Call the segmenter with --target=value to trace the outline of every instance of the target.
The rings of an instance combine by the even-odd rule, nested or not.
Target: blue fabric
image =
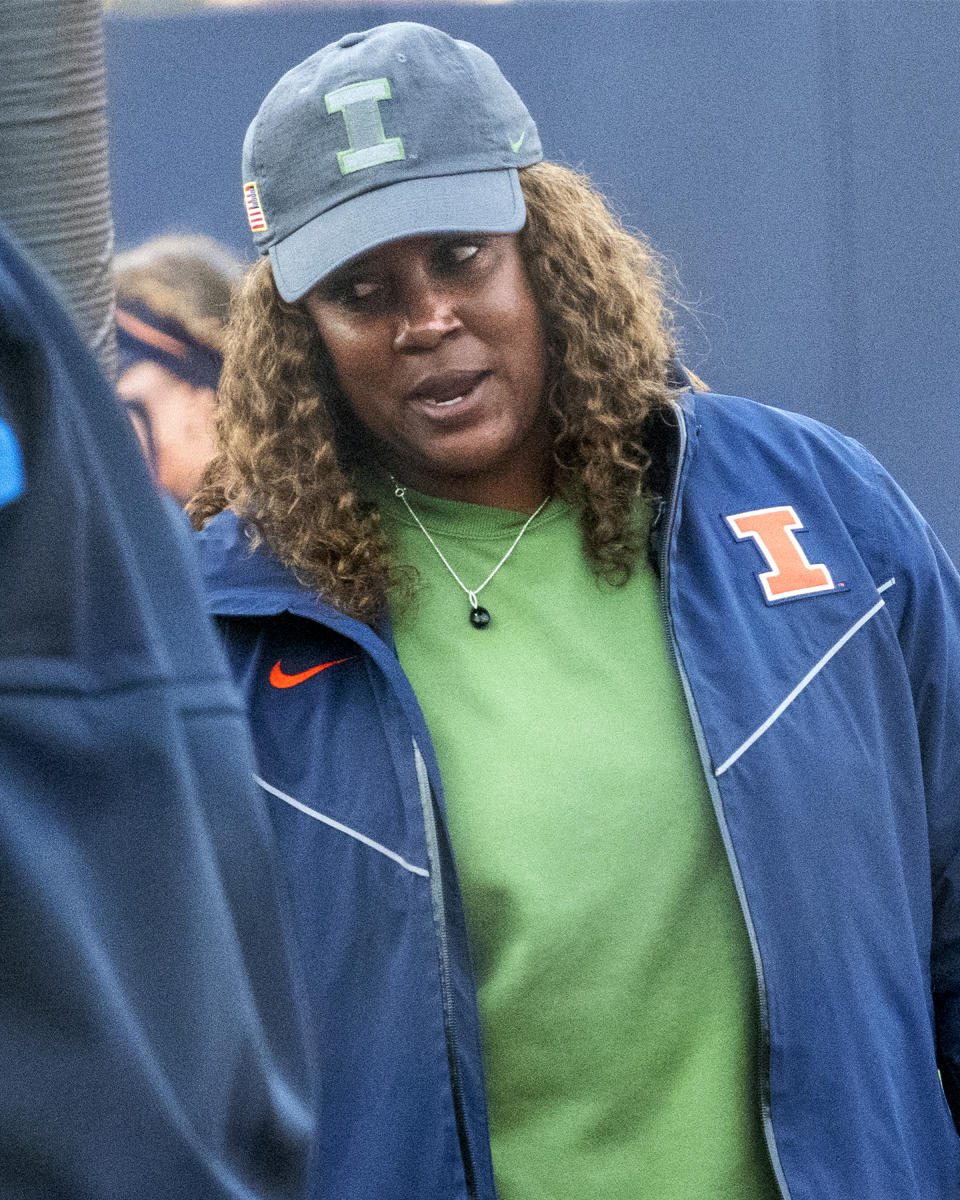
[[[960,589],[956,573],[919,514],[873,459],[857,444],[813,422],[734,399],[699,399],[688,421],[690,448],[668,574],[672,627],[702,733],[708,772],[734,851],[759,950],[769,1038],[769,1111],[785,1178],[799,1195],[906,1195],[931,1198],[960,1194],[960,1157],[954,1125],[936,1074],[956,1079],[960,1030],[949,1007],[958,985],[957,853],[960,848],[960,762],[956,738],[960,696]],[[767,606],[754,575],[765,566],[753,544],[732,540],[723,515],[793,503],[806,528],[798,537],[811,563],[825,563],[843,589]],[[859,629],[761,737],[721,776],[714,774],[852,627],[882,600],[880,610]]]
[[[856,443],[813,421],[730,397],[699,395],[683,399],[679,456],[658,530],[664,610],[710,789],[753,945],[760,989],[763,1122],[784,1197],[908,1196],[928,1200],[960,1195],[960,1150],[947,1097],[960,1112],[960,738],[960,581],[922,518],[876,462]],[[296,934],[310,960],[313,1019],[325,1048],[321,1126],[330,1132],[318,1155],[310,1196],[359,1200],[371,1190],[386,1200],[433,1194],[466,1197],[459,1147],[467,1145],[482,1200],[493,1200],[475,1002],[455,873],[444,831],[441,786],[417,701],[386,641],[307,595],[262,548],[252,555],[237,518],[224,512],[199,536],[208,596],[251,713],[261,775],[289,796],[421,866],[430,862],[431,826],[418,807],[413,739],[426,759],[437,807],[441,870],[429,905],[429,882],[365,844],[276,798],[271,810],[297,902]],[[768,566],[753,541],[735,539],[726,516],[792,504],[805,527],[795,535],[809,562],[827,564],[837,588],[768,605],[757,578]],[[290,673],[340,657],[350,659],[283,691],[268,682],[274,662]]]
[[[25,484],[22,457],[18,441],[9,423],[0,416],[0,507],[17,498],[23,491]]]
[[[159,501],[125,416],[70,322],[4,231],[0,228],[0,407],[22,446],[26,485],[18,500],[0,510],[0,884],[0,1197],[21,1200],[170,1200],[293,1200],[301,1195],[313,1119],[301,1019],[274,863],[275,848],[259,794],[243,711],[200,603],[188,534]]]

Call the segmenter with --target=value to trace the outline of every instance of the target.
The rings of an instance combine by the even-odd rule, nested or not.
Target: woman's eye
[[[459,263],[463,263],[477,254],[480,246],[472,244],[461,244],[455,245],[450,248],[450,252],[455,261]]]
[[[346,290],[347,294],[350,299],[363,300],[375,295],[382,285],[372,281],[356,280],[350,284]]]
[[[323,294],[326,301],[349,309],[354,308],[364,308],[378,300],[384,291],[382,284],[371,279],[361,279],[348,279],[328,286]]]
[[[480,251],[482,244],[478,239],[468,241],[443,243],[436,249],[434,269],[440,274],[454,273],[473,261]]]

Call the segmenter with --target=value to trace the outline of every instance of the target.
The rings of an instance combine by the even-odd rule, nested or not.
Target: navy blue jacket
[[[314,1107],[275,871],[275,849],[259,791],[250,780],[253,762],[243,711],[200,600],[188,533],[156,496],[127,419],[66,315],[0,228],[0,1033],[0,1197],[11,1200],[292,1200],[302,1195]]]
[[[656,537],[663,610],[754,956],[759,996],[762,1123],[781,1195],[797,1200],[885,1197],[937,1200],[960,1195],[960,1149],[947,1097],[960,1110],[960,581],[921,517],[863,447],[808,419],[726,396],[684,397]],[[319,1148],[311,1196],[341,1200],[494,1197],[475,997],[460,898],[443,816],[442,786],[421,710],[387,640],[308,595],[262,548],[253,554],[238,519],[224,512],[200,536],[208,594],[251,714],[261,787],[268,793],[291,888],[323,1064]]]

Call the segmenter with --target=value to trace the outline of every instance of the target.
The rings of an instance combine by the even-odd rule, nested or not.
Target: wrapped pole
[[[111,268],[113,236],[108,163],[102,0],[0,0],[0,217],[59,285],[64,302],[109,379],[115,378],[116,359]]]

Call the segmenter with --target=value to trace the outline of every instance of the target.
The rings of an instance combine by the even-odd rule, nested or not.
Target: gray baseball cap
[[[265,98],[245,137],[243,152],[244,201],[255,244],[270,257],[277,289],[287,302],[299,299],[328,274],[359,254],[401,237],[446,232],[515,232],[523,227],[526,213],[516,169],[543,159],[537,127],[523,103],[491,57],[477,47],[421,23],[397,22],[346,35],[320,50],[283,76]]]

